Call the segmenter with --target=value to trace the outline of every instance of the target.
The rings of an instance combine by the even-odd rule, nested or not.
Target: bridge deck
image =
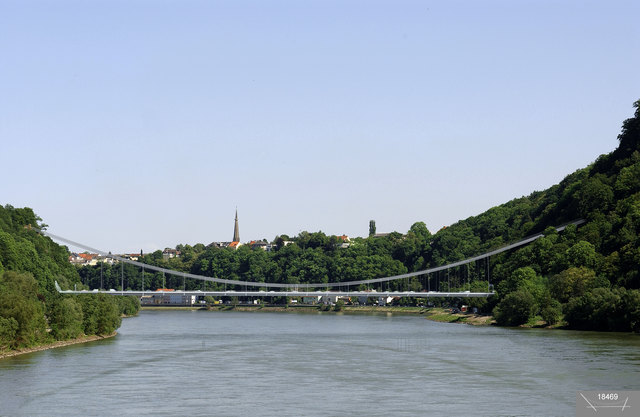
[[[475,298],[488,297],[494,295],[494,292],[442,292],[384,291],[379,292],[361,291],[202,291],[198,290],[192,291],[184,291],[178,290],[169,292],[155,291],[128,291],[106,290],[83,290],[79,291],[67,290],[58,290],[63,294],[100,294],[140,296],[161,295],[211,296],[216,297],[288,297],[403,297],[426,298],[444,297],[449,298]]]

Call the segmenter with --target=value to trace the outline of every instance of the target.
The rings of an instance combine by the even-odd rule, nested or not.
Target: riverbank
[[[486,326],[495,324],[494,316],[477,314],[451,313],[448,309],[434,308],[427,313],[426,318],[433,321],[448,323],[455,323],[479,326]]]
[[[224,304],[205,307],[197,306],[188,307],[182,306],[142,306],[141,310],[169,311],[184,310],[230,311],[255,312],[279,312],[324,313],[391,313],[417,315],[424,314],[429,310],[422,307],[378,306],[343,306],[336,310],[335,306],[303,305],[292,304],[288,306],[282,305],[228,305]]]
[[[33,347],[14,350],[4,351],[0,352],[0,359],[30,353],[66,346],[77,344],[86,343],[113,337],[118,333],[114,331],[112,334],[101,336],[103,335],[98,335],[84,336],[73,339],[53,342],[51,343]]]
[[[491,325],[496,323],[492,316],[486,315],[459,313],[451,313],[449,309],[439,308],[432,308],[405,306],[343,306],[336,310],[335,306],[325,309],[325,306],[299,305],[288,305],[290,306],[266,305],[239,305],[235,306],[231,305],[217,305],[206,307],[195,306],[189,307],[151,306],[140,308],[144,310],[197,310],[220,311],[263,312],[308,313],[351,314],[389,314],[412,315],[422,315],[428,320],[447,323],[453,323],[474,325],[478,326]]]

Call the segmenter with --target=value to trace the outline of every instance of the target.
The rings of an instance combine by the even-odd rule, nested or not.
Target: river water
[[[176,415],[209,416],[463,416],[560,416],[575,415],[576,390],[640,390],[640,335],[467,326],[432,322],[418,316],[259,313],[188,311],[141,311],[138,317],[125,319],[116,338],[44,351],[0,360],[0,416]]]

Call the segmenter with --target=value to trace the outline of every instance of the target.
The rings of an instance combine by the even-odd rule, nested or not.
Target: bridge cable
[[[290,287],[307,288],[338,287],[344,285],[348,286],[375,283],[381,283],[443,271],[448,269],[480,260],[530,243],[544,236],[544,234],[540,233],[526,238],[522,240],[502,247],[483,254],[449,264],[409,273],[371,279],[342,282],[324,283],[302,283],[298,284],[280,283],[253,282],[212,277],[188,273],[181,271],[177,271],[140,262],[129,259],[93,248],[53,234],[42,229],[38,232],[54,240],[60,241],[121,262],[125,262],[142,268],[142,289],[144,290],[144,268],[159,272],[165,272],[171,275],[182,275],[186,277],[203,281],[203,285],[207,282],[212,282],[243,286],[265,288],[292,288]],[[585,223],[585,220],[580,219],[555,228],[557,231],[561,231],[570,225],[579,225]]]

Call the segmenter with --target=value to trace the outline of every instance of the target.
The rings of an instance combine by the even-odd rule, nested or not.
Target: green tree
[[[108,335],[114,332],[119,326],[120,328],[122,318],[118,307],[114,300],[110,299],[108,295],[100,294],[97,300],[97,304],[95,312],[97,317],[96,324],[96,334],[101,335]]]
[[[627,119],[623,122],[622,131],[618,138],[619,142],[619,146],[613,154],[618,158],[622,158],[631,155],[636,150],[637,150],[640,143],[640,100],[637,100],[633,105],[636,109],[634,115],[634,117]]]
[[[595,212],[604,212],[611,207],[614,197],[614,193],[612,187],[606,184],[607,178],[601,174],[597,174],[585,181],[579,193],[579,207],[582,215],[588,217]]]
[[[540,311],[540,315],[545,322],[550,326],[554,325],[558,323],[562,315],[562,306],[560,302],[552,298],[548,298],[542,307]]]
[[[517,326],[525,323],[535,314],[537,307],[535,300],[532,294],[525,290],[518,290],[508,294],[494,309],[493,315],[499,325],[512,326]]]
[[[620,195],[630,195],[640,191],[640,162],[637,162],[632,165],[627,167],[622,168],[622,169],[617,177],[615,184],[615,188],[616,192]]]
[[[619,329],[622,331],[626,331],[630,330],[640,334],[640,290],[627,290],[623,296],[622,295],[621,304],[619,310],[622,316],[623,328]]]
[[[616,292],[606,288],[596,288],[579,297],[572,298],[567,305],[565,309],[565,319],[571,328],[590,330],[609,330],[609,320],[614,317],[616,304],[619,302],[619,296]]]
[[[78,296],[77,300],[82,308],[84,334],[89,335],[107,335],[113,333],[120,325],[122,320],[120,310],[114,296],[103,294],[95,294]]]
[[[137,314],[140,308],[140,301],[138,297],[134,296],[119,296],[115,297],[119,310],[120,315],[129,316],[133,316]]]
[[[79,337],[83,332],[83,315],[81,306],[74,298],[65,297],[55,301],[50,308],[49,317],[49,322],[52,336],[57,340],[62,340]]]
[[[6,318],[12,318],[17,324],[17,329],[15,329],[15,338],[11,347],[26,346],[30,346],[47,340],[46,323],[44,313],[43,303],[38,297],[38,286],[35,280],[31,274],[19,273],[11,271],[5,271],[0,278],[0,317]]]
[[[519,268],[514,271],[505,279],[498,284],[498,290],[501,295],[506,295],[519,289],[528,284],[532,284],[528,286],[534,286],[533,283],[537,282],[537,272],[531,267],[530,266]]]
[[[13,346],[19,326],[18,322],[12,317],[5,318],[0,316],[0,351],[1,351],[10,347]]]
[[[79,296],[77,300],[82,307],[83,325],[83,331],[85,335],[93,335],[97,334],[97,325],[98,315],[96,310],[97,308],[97,295],[93,294],[88,294],[86,295]]]
[[[566,251],[567,263],[571,266],[578,267],[595,268],[598,260],[595,247],[587,241],[581,240]]]
[[[573,267],[551,277],[549,282],[551,295],[562,303],[566,303],[571,298],[582,296],[589,290],[601,286],[608,286],[608,281],[597,278],[594,271],[585,267]]]

